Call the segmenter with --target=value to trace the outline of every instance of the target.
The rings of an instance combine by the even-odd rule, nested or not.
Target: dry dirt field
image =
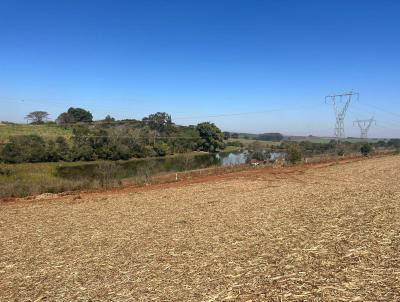
[[[53,200],[20,201],[0,204],[0,301],[275,301],[400,301],[400,156],[388,156],[337,165],[270,172],[246,173],[188,184],[138,191],[107,192],[98,194],[65,197]]]

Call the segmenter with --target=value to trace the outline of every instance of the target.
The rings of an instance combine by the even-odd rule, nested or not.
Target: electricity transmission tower
[[[344,121],[347,110],[354,95],[358,97],[358,93],[357,93],[351,91],[347,93],[329,95],[325,97],[325,103],[332,103],[334,110],[336,119],[334,135],[338,140],[345,137],[344,126]]]
[[[367,139],[368,137],[368,132],[373,124],[376,124],[376,122],[373,117],[372,119],[362,120],[357,120],[353,122],[354,127],[357,124],[361,131],[360,139]]]

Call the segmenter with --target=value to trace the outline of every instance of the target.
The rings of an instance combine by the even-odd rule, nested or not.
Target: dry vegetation
[[[400,156],[391,156],[320,168],[248,172],[215,181],[152,190],[113,192],[98,194],[66,197],[56,200],[19,201],[0,205],[0,301],[265,301],[400,301]]]

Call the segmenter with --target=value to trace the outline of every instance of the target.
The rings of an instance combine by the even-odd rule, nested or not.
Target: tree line
[[[0,152],[0,161],[8,163],[40,162],[75,161],[112,160],[124,160],[134,158],[161,156],[178,153],[184,153],[194,151],[217,152],[225,148],[223,132],[214,124],[209,122],[200,123],[195,126],[182,126],[174,124],[170,115],[164,112],[153,113],[141,120],[127,120],[117,121],[108,115],[104,120],[94,121],[91,113],[83,108],[71,108],[59,115],[56,122],[59,127],[66,127],[72,129],[72,137],[68,139],[62,136],[56,137],[47,137],[34,134],[28,135],[18,135],[10,136],[7,143],[2,146]],[[33,112],[27,116],[33,124],[45,124],[43,113]]]

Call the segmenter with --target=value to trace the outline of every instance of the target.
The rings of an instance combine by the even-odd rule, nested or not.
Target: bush
[[[71,155],[70,155],[72,160],[75,161],[83,160],[84,161],[91,161],[96,160],[98,159],[96,154],[91,146],[84,145],[82,146],[74,146],[71,151]]]
[[[44,140],[40,136],[36,135],[22,135],[18,136],[14,136],[10,137],[9,141],[3,148],[1,152],[1,156],[3,161],[10,163],[35,162],[39,162],[43,161],[47,159],[46,150],[46,144]]]
[[[344,147],[343,149],[342,147],[338,149],[337,154],[339,156],[344,156],[345,154],[345,152]]]
[[[268,152],[262,151],[255,151],[251,153],[250,154],[250,159],[254,159],[259,161],[263,161],[269,159],[270,155]]]
[[[154,149],[158,156],[164,156],[168,154],[169,148],[168,144],[167,144],[163,142],[157,142],[154,147]]]
[[[290,163],[294,164],[301,161],[302,159],[302,151],[300,147],[296,144],[290,144],[287,149],[287,159]]]
[[[363,156],[367,156],[372,153],[373,149],[371,145],[372,144],[366,143],[361,146],[360,151]]]

